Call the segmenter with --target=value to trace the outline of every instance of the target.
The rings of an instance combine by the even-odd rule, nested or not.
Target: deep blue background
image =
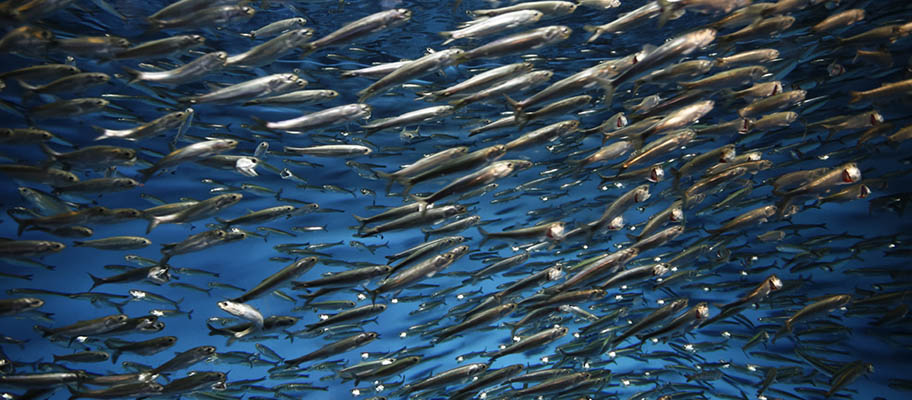
[[[175,172],[154,177],[137,190],[73,200],[113,207],[151,207],[139,194],[151,194],[170,203],[184,197],[207,199],[215,188],[252,183],[283,191],[283,196],[319,203],[322,211],[265,224],[289,232],[292,226],[327,226],[326,232],[297,233],[295,238],[271,235],[172,258],[171,265],[219,272],[219,279],[183,275],[173,281],[205,287],[212,281],[248,288],[289,263],[269,261],[280,254],[271,247],[284,243],[342,243],[321,251],[334,261],[384,263],[384,257],[422,242],[424,236],[416,229],[366,239],[353,238],[354,214],[366,217],[403,201],[386,195],[384,181],[364,179],[340,160],[292,156],[322,165],[310,168],[284,162],[288,158],[272,154],[266,161],[306,179],[308,188],[300,188],[261,167],[259,177],[250,178],[193,164],[180,165]],[[248,23],[213,29],[192,30],[208,38],[203,51],[225,50],[234,55],[255,43],[237,35],[279,19],[303,15],[319,37],[348,22],[392,6],[412,9],[412,21],[353,44],[322,50],[301,60],[292,54],[262,69],[216,73],[211,81],[233,83],[269,73],[295,71],[310,82],[308,89],[334,89],[342,94],[330,104],[303,107],[304,112],[355,102],[356,92],[370,84],[368,78],[338,79],[339,71],[424,55],[427,48],[442,50],[439,34],[468,19],[465,10],[488,7],[490,3],[466,0],[457,6],[451,2],[301,2],[272,1],[270,10],[260,9]],[[909,21],[910,11],[904,2],[843,1],[838,9],[823,5],[794,13],[799,22],[775,40],[739,45],[738,49],[776,47],[783,57],[769,68],[785,85],[807,89],[809,102],[794,109],[805,123],[872,109],[870,104],[847,105],[846,90],[861,90],[908,78],[909,38],[889,46],[895,65],[887,68],[852,62],[853,49],[837,49],[831,39],[808,41],[806,28],[839,9],[866,8],[867,18],[839,35],[847,36],[889,23]],[[753,177],[755,206],[697,216],[696,211],[724,198],[734,187],[686,212],[687,231],[670,245],[638,258],[639,262],[682,250],[725,219],[774,200],[763,181],[794,170],[836,166],[857,159],[866,180],[892,172],[887,189],[875,189],[872,197],[907,191],[907,147],[875,144],[854,148],[858,132],[836,134],[844,140],[823,142],[827,132],[811,131],[805,136],[800,122],[788,129],[738,146],[739,154],[759,147],[776,166]],[[606,59],[620,57],[720,18],[692,13],[659,29],[651,20],[621,35],[608,35],[589,45],[582,25],[606,23],[641,4],[630,0],[617,9],[601,10],[581,7],[572,15],[537,24],[565,24],[575,29],[571,38],[555,47],[536,50],[534,57],[511,56],[491,61],[474,61],[413,82],[423,89],[441,88],[472,76],[472,72],[532,58],[537,67],[556,71],[552,82]],[[428,140],[405,144],[393,128],[366,138],[355,124],[312,132],[374,147],[373,154],[353,160],[378,165],[388,172],[429,153],[461,144],[479,149],[558,120],[536,121],[523,129],[506,129],[468,138],[467,131],[508,110],[501,101],[470,106],[441,122],[422,124],[419,133]],[[597,218],[611,201],[634,186],[600,190],[598,177],[590,173],[580,185],[561,187],[576,178],[554,179],[508,203],[491,204],[492,194],[462,202],[484,219],[488,231],[532,225],[553,218],[577,224]],[[102,251],[71,246],[71,239],[54,239],[41,232],[27,232],[21,238],[59,240],[69,247],[40,261],[56,267],[54,271],[3,265],[3,271],[32,274],[32,281],[2,279],[2,289],[29,287],[80,293],[92,285],[88,274],[113,275],[102,266],[122,263],[128,253],[157,259],[160,244],[179,241],[215,221],[207,220],[188,225],[161,225],[148,236],[154,245],[136,252]],[[887,388],[888,379],[908,376],[903,369],[909,353],[907,323],[881,329],[867,325],[880,315],[846,316],[841,310],[832,316],[851,328],[851,335],[843,338],[827,358],[845,363],[859,358],[874,364],[876,372],[851,384],[855,398],[905,398],[904,393]],[[219,351],[257,352],[252,341],[226,345],[223,337],[209,337],[204,322],[209,317],[228,317],[215,303],[239,293],[215,287],[210,296],[183,288],[137,284],[101,286],[97,291],[122,294],[135,287],[180,300],[181,310],[193,310],[192,318],[166,318],[163,334],[180,337],[174,348],[149,358],[127,354],[120,359],[156,366],[179,351],[203,344],[216,345]],[[808,279],[800,290],[786,295],[794,298],[792,307],[744,313],[750,319],[787,317],[811,299],[826,295],[871,290],[890,281],[886,276],[867,277],[842,271],[866,267],[907,268],[906,258],[882,257],[882,250],[872,250],[830,272],[818,269],[791,275],[783,266],[794,254],[772,254],[755,262],[754,266],[778,265],[773,270],[785,280]],[[380,333],[380,339],[356,351],[330,358],[356,364],[360,351],[374,355],[427,344],[418,334],[400,335],[410,327],[445,317],[447,309],[460,303],[456,293],[491,293],[497,285],[519,278],[499,276],[448,295],[445,306],[412,316],[419,302],[389,304],[393,296],[384,296],[389,309],[364,328]],[[126,37],[134,43],[186,32],[144,33],[143,19],[166,2],[115,2],[130,19],[125,24],[84,0],[39,22],[60,36],[110,34]],[[790,220],[798,224],[826,223],[828,229],[790,234],[783,243],[799,244],[814,235],[843,232],[868,237],[895,235],[901,249],[910,223],[893,213],[869,212],[866,200],[806,209]],[[281,108],[199,105],[188,135],[194,138],[227,133],[245,139],[232,154],[251,154],[260,140],[242,126],[256,117],[272,121],[301,115],[295,107]],[[110,99],[122,112],[65,120],[40,120],[37,126],[55,133],[63,142],[86,146],[95,135],[92,125],[123,129],[134,125],[117,118],[148,121],[174,109],[142,100]],[[673,286],[674,295],[717,305],[729,302],[766,277],[769,272],[740,274],[744,267],[734,258],[694,287]],[[457,366],[457,355],[493,349],[509,340],[509,329],[471,332],[424,353],[430,360],[405,372],[405,379],[411,381]],[[35,320],[6,317],[0,323],[0,334],[29,341],[24,347],[1,345],[11,359],[25,363],[51,362],[51,355],[72,351],[41,338],[32,330]],[[541,146],[506,155],[536,161],[536,167],[498,182],[500,191],[540,177],[543,171],[564,165],[569,152],[553,153]],[[621,233],[596,238],[583,253],[555,254],[560,248],[537,252],[521,270],[536,271],[555,261],[570,263],[629,241]],[[117,312],[76,300],[39,296],[47,302],[41,311],[54,313],[54,327]],[[107,93],[173,98],[208,91],[201,83],[170,89],[127,84],[122,77],[109,86],[91,90],[86,96]],[[413,100],[415,89],[398,89],[370,100],[375,119],[430,105]],[[646,206],[625,213],[628,226],[641,223],[676,199],[669,180],[654,186]],[[700,354],[707,362],[726,360],[738,365],[787,366],[742,353],[744,339],[732,339],[728,350]],[[737,255],[768,253],[775,245],[755,242],[755,235],[790,223],[779,221],[748,229],[747,234],[726,246]],[[318,311],[290,311],[295,306],[273,295],[250,302],[265,314],[296,315],[302,319],[296,328],[318,321]],[[619,92],[611,106],[598,100],[580,120],[588,129],[621,109],[622,101],[655,93],[654,85],[634,96]],[[322,339],[279,339],[262,341],[287,359],[297,357],[327,343]],[[230,381],[263,377],[267,368],[215,361],[211,365],[199,364],[190,369],[230,371]],[[617,375],[635,376],[673,363],[622,358],[609,367]],[[272,197],[244,191],[244,200],[220,216],[231,217],[278,204]],[[313,398],[351,398],[352,382],[320,381],[326,371],[311,371],[308,381],[331,390]],[[755,331],[741,326],[717,324],[679,342],[719,341],[722,329],[750,338]],[[37,164],[45,158],[38,149],[3,147],[4,162]],[[122,234],[143,235],[145,220],[94,228],[96,238]],[[898,128],[908,124],[908,103],[903,100],[875,107]],[[97,62],[79,59],[74,63],[84,70],[121,74],[120,66],[137,67],[134,61]],[[106,143],[151,150],[140,157],[151,162],[168,149],[166,138],[134,143]],[[17,196],[17,183],[3,177],[0,200],[6,208],[27,205]],[[14,82],[8,82],[0,97],[11,104],[39,104],[38,98],[26,98]],[[538,364],[541,356],[552,354],[553,345],[539,354],[499,358],[491,369],[515,363]],[[709,124],[734,119],[736,107],[720,103],[701,123]],[[615,392],[622,399],[656,384],[625,387],[615,378],[599,397]],[[830,242],[831,252],[820,261],[842,259],[855,238]],[[673,294],[644,286],[641,307],[649,307]],[[270,142],[270,148],[321,143],[304,135]],[[478,270],[485,264],[467,255],[445,272]],[[42,62],[4,54],[2,71]],[[7,110],[0,113],[3,127],[27,127],[22,116]],[[783,338],[765,350],[793,357],[794,342]],[[126,315],[137,316],[162,305],[134,302],[123,308]],[[425,282],[444,288],[460,283],[463,278],[441,274]],[[123,373],[121,365],[70,365],[99,373]],[[601,315],[612,309],[613,293],[600,302],[583,304]],[[475,228],[465,233],[473,250],[485,251],[497,243],[481,244]],[[849,71],[836,79],[826,77],[826,66],[835,59]],[[336,263],[314,267],[303,279],[347,268]],[[731,142],[724,139],[688,147],[685,153],[698,153]],[[736,396],[739,389],[717,380],[706,395],[718,392]],[[348,245],[351,239],[373,245],[389,243],[374,254]],[[14,238],[16,224],[4,215],[0,236]],[[660,382],[685,382],[684,372],[675,369],[659,378]],[[442,178],[416,187],[417,192],[431,192],[448,182]],[[598,138],[588,138],[568,152],[598,148]],[[745,282],[735,290],[703,290],[735,280]],[[325,183],[355,191],[355,195],[319,189]],[[698,268],[712,261],[707,253],[683,268]],[[759,382],[763,376],[726,371],[748,382]],[[343,292],[325,298],[357,300],[355,292]],[[776,150],[801,141],[801,153]],[[792,392],[797,385],[782,381],[772,387]],[[529,210],[554,209],[548,217],[529,215]],[[405,296],[433,293],[433,288],[403,292]],[[667,345],[649,345],[642,351],[671,350]],[[496,251],[502,258],[515,254],[509,246]],[[693,56],[713,57],[717,49],[712,47]],[[452,45],[466,47],[483,41],[459,40]],[[902,278],[888,291],[909,288]],[[137,168],[121,168],[118,172],[135,177]],[[739,387],[752,398],[756,384]],[[47,61],[64,62],[64,56],[51,54]],[[153,336],[134,334],[128,340],[143,340]],[[377,196],[360,194],[361,187],[375,191]],[[815,377],[825,391],[827,377]],[[205,123],[223,124],[225,128],[206,128]],[[669,85],[662,93],[667,98],[675,89]],[[571,323],[571,333],[586,323]],[[570,334],[555,343],[570,343]],[[283,382],[268,381],[257,384],[269,386]],[[184,54],[179,63],[196,57]],[[805,375],[814,368],[803,363]],[[53,398],[66,398],[62,389]]]

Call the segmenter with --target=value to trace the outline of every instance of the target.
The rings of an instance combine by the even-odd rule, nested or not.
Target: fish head
[[[561,337],[565,335],[569,332],[569,328],[561,326],[562,327],[553,328],[553,330],[550,336],[553,338],[557,338]]]
[[[51,241],[46,241],[44,242],[43,242],[41,247],[46,251],[57,252],[61,251],[66,247],[63,243]]]
[[[312,37],[314,32],[312,28],[302,28],[300,29],[296,29],[289,32],[288,34],[291,41],[296,43],[305,41]]]
[[[734,145],[727,145],[723,147],[719,161],[721,163],[727,163],[732,161],[736,155],[736,150]]]
[[[451,254],[454,258],[458,258],[468,253],[469,249],[469,247],[465,245],[461,245],[451,250],[448,254]]]
[[[87,79],[88,80],[95,83],[105,83],[109,81],[111,77],[107,74],[103,73],[88,73],[85,75]]]
[[[869,122],[872,126],[880,124],[884,122],[884,118],[883,117],[879,112],[875,111],[874,111],[870,114],[869,118]]]
[[[646,180],[650,182],[655,183],[661,182],[664,178],[665,172],[661,165],[656,165],[651,168],[649,175]]]
[[[547,280],[552,281],[559,279],[563,274],[563,264],[558,263],[553,266],[549,268],[547,274]]]
[[[709,308],[706,302],[701,302],[694,307],[694,315],[695,319],[700,320],[705,319],[709,317]]]
[[[361,340],[365,342],[367,341],[371,341],[375,339],[379,336],[378,333],[374,332],[367,332],[360,334],[361,336],[360,335]]]
[[[207,53],[204,57],[203,62],[208,65],[219,66],[224,66],[228,60],[228,56],[227,52],[223,51],[215,51],[217,52]]]
[[[548,229],[546,233],[546,237],[550,239],[555,241],[559,241],[563,239],[565,232],[565,223],[560,221],[551,224]]]
[[[650,194],[649,185],[646,184],[638,186],[635,190],[634,201],[638,203],[644,202],[650,198]]]
[[[28,308],[31,309],[37,308],[43,306],[45,302],[43,300],[36,298],[24,298],[21,300],[23,300]]]
[[[686,307],[689,301],[689,299],[685,298],[675,300],[670,304],[670,308],[675,312],[680,310]]]
[[[669,216],[669,221],[674,222],[679,222],[683,220],[684,216],[683,209],[678,205],[673,208]]]
[[[138,318],[138,321],[137,325],[138,329],[142,329],[144,327],[152,326],[156,322],[158,317],[154,315],[149,315]]]
[[[398,8],[400,9],[395,9],[392,14],[396,20],[398,20],[404,22],[408,20],[412,17],[412,11],[408,9],[402,8]]]
[[[870,188],[863,184],[859,186],[859,192],[857,198],[861,199],[864,198],[868,197],[872,192]]]
[[[539,28],[543,35],[546,42],[550,42],[564,40],[568,38],[572,32],[572,29],[566,26],[547,26],[549,27]]]
[[[688,40],[699,48],[705,47],[710,43],[715,40],[717,33],[716,29],[709,28],[701,29],[688,34]]]
[[[215,354],[216,350],[217,349],[213,346],[205,345],[194,349],[196,353],[200,354],[201,355],[211,355]]]
[[[127,189],[134,188],[140,185],[139,181],[129,178],[117,178],[113,181],[115,186],[120,188]]]
[[[845,183],[854,183],[861,179],[861,172],[855,163],[849,163],[843,167],[842,174],[842,181]]]
[[[774,274],[767,278],[767,283],[769,286],[770,291],[775,291],[780,290],[783,286],[783,282]]]
[[[625,222],[623,217],[624,216],[620,215],[615,217],[608,223],[607,228],[610,231],[616,231],[621,229],[625,226]]]
[[[533,167],[533,162],[526,160],[510,160],[508,163],[508,167],[513,171],[523,170]]]
[[[217,305],[220,309],[227,311],[232,310],[237,307],[236,306],[233,302],[227,300],[223,300],[218,302]]]
[[[221,195],[217,202],[219,208],[229,206],[234,204],[240,201],[243,197],[243,195],[239,193],[231,193],[227,194]]]
[[[499,145],[494,145],[489,147],[485,149],[485,159],[492,160],[498,158],[506,153],[506,146],[502,144],[497,144]]]
[[[701,60],[695,60],[696,69],[699,74],[702,74],[710,71],[714,66],[715,62],[711,60]],[[658,95],[654,95],[657,97],[658,99]]]

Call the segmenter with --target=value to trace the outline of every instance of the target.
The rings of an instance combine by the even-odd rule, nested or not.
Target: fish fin
[[[450,101],[449,104],[454,107],[459,108],[460,108],[468,104],[468,97],[465,98],[459,99],[458,99]]]
[[[124,71],[130,78],[128,82],[129,84],[133,84],[143,80],[143,72],[138,70],[127,67],[121,67]]]
[[[161,224],[162,220],[158,217],[153,217],[150,221],[148,226],[147,227],[146,234],[148,234],[156,227]]]
[[[54,161],[63,153],[57,152],[55,151],[48,146],[45,142],[42,142],[38,145],[40,145],[42,151],[49,157],[49,161]]]
[[[681,191],[680,190],[680,186],[681,174],[679,170],[673,167],[669,169],[673,176],[673,190],[677,192]]]
[[[602,97],[602,102],[610,106],[613,99],[615,89],[612,81],[602,78],[598,78],[597,81],[600,85],[605,91]]]
[[[7,214],[18,224],[17,235],[21,237],[22,234],[31,224],[29,220],[22,219],[15,216],[8,209]]]
[[[855,103],[861,100],[862,96],[860,92],[856,91],[849,91],[850,100],[849,103]]]
[[[439,35],[446,39],[442,44],[443,46],[447,45],[456,40],[458,38],[454,38],[452,34],[454,32],[450,31],[442,31],[438,33]]]
[[[590,43],[598,39],[605,32],[597,26],[593,25],[584,25],[583,29],[588,32],[593,32],[593,34],[587,39],[587,43]]]
[[[486,241],[490,240],[490,233],[486,231],[483,227],[479,226],[477,226],[477,228],[479,232],[483,237],[481,242],[480,245],[483,245]]]
[[[30,92],[32,92],[40,88],[40,86],[28,84],[22,80],[17,79],[18,84],[24,89]]]
[[[42,334],[43,335],[41,336],[46,338],[52,335],[52,331],[51,330],[40,325],[34,325],[33,328],[38,332]]]
[[[670,3],[666,0],[656,0],[657,3],[661,10],[661,14],[658,21],[658,27],[661,28],[665,25],[672,16],[674,10]]]
[[[91,126],[97,133],[98,131],[101,135],[92,140],[97,141],[98,141],[110,138],[113,136],[108,135],[109,130],[106,129],[98,126],[93,125]]]
[[[302,52],[300,56],[301,59],[303,59],[311,54],[317,50],[310,42],[306,44],[298,47],[300,48]]]
[[[157,172],[157,170],[154,165],[150,167],[138,170],[142,175],[140,178],[142,182],[146,182],[151,176]]]
[[[528,118],[524,111],[523,112],[524,107],[521,103],[514,100],[510,97],[504,93],[504,97],[508,104],[514,111],[514,120],[518,122],[523,126],[528,120]]]
[[[97,277],[90,273],[88,273],[88,274],[93,281],[93,284],[88,291],[90,292],[95,288],[100,285],[105,283],[104,279],[100,278]]]
[[[374,171],[378,177],[388,180],[388,182],[386,188],[387,193],[389,193],[394,182],[399,182],[401,183],[393,174],[387,173],[380,171]]]

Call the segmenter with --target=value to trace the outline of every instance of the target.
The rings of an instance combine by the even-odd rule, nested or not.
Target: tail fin
[[[375,171],[376,175],[382,179],[384,179],[388,181],[388,183],[386,189],[386,190],[388,194],[394,182],[399,182],[398,178],[393,174],[380,171]]]
[[[62,154],[62,153],[54,151],[54,150],[49,147],[46,143],[47,142],[42,142],[39,144],[43,152],[52,160],[56,160],[56,158]]]
[[[143,72],[138,70],[133,69],[128,67],[122,67],[125,73],[129,76],[130,80],[128,82],[129,84],[133,84],[143,80]]]
[[[514,120],[522,126],[528,121],[528,117],[524,111],[524,105],[520,102],[518,102],[509,97],[508,95],[504,94],[504,98],[505,98],[508,104],[514,111]]]
[[[861,100],[862,96],[860,92],[856,91],[849,91],[850,100],[849,103],[855,103]]]
[[[17,234],[20,237],[24,231],[30,226],[32,225],[30,221],[14,216],[13,213],[8,210],[7,213],[18,225]]]
[[[441,44],[445,46],[458,39],[453,37],[453,32],[451,31],[442,31],[438,33],[440,34],[439,35],[446,39],[446,40]]]
[[[90,273],[88,273],[88,274],[93,281],[93,284],[88,291],[90,292],[98,286],[105,283],[105,279],[99,278]]]
[[[594,32],[587,41],[587,43],[590,43],[598,39],[598,38],[605,32],[598,27],[600,26],[590,25],[584,25],[583,29],[588,32]]]
[[[163,222],[163,220],[159,217],[153,217],[150,221],[145,234],[149,234],[152,230]]]
[[[33,328],[38,332],[42,334],[43,335],[41,336],[46,338],[52,335],[53,332],[50,329],[40,325],[34,325]]]
[[[151,176],[157,172],[157,169],[154,165],[148,168],[138,170],[137,172],[141,173],[142,175],[140,178],[142,182],[146,182]]]
[[[659,18],[658,25],[659,29],[663,27],[671,17],[674,11],[674,10],[670,3],[666,0],[657,0],[657,4],[658,4],[661,10],[661,14]]]

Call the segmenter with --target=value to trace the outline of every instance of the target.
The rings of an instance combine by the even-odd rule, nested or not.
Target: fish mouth
[[[650,175],[646,180],[653,183],[657,183],[662,181],[665,175],[664,171],[665,170],[660,167],[656,167],[651,170]]]
[[[861,174],[859,169],[855,166],[844,169],[842,175],[842,179],[844,183],[854,183],[860,179]]]

